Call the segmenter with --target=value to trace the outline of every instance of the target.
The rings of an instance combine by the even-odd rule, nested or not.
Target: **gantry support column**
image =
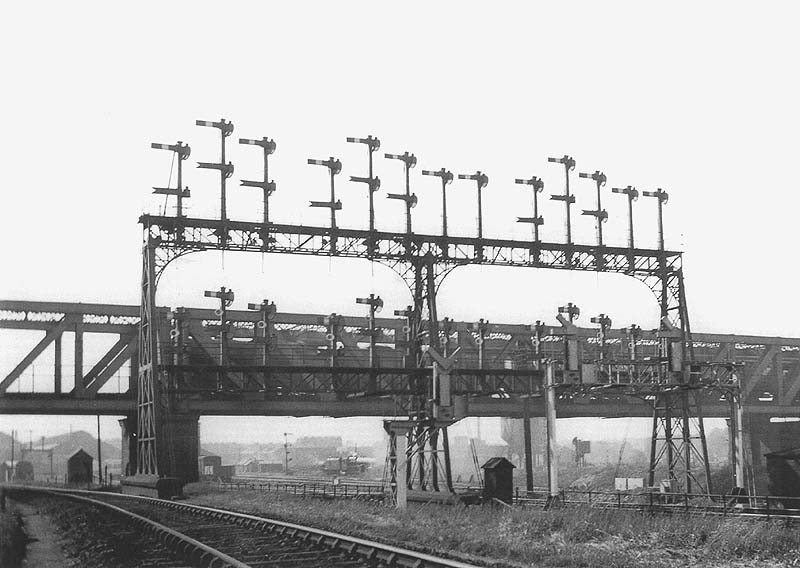
[[[157,312],[155,301],[156,275],[155,267],[156,257],[156,246],[148,241],[143,250],[143,267],[141,293],[137,403],[137,446],[136,471],[137,475],[159,476],[158,441],[157,436],[160,430],[161,408],[158,343]]]
[[[728,400],[731,407],[729,425],[730,461],[733,469],[734,483],[734,487],[746,487],[744,468],[743,427],[743,412],[740,396],[738,392],[730,392],[728,395]]]
[[[682,268],[667,264],[666,255],[659,257],[659,288],[661,315],[661,323],[659,331],[660,355],[659,375],[658,380],[660,391],[655,394],[653,424],[648,482],[651,487],[655,485],[656,468],[666,464],[667,476],[674,491],[708,493],[712,492],[708,454],[701,407],[702,390],[697,383],[698,378],[692,374],[693,346],[685,295]]]
[[[526,478],[526,490],[529,494],[534,489],[533,476],[532,441],[530,406],[530,397],[523,398],[523,414],[524,448],[524,454]]]
[[[548,474],[549,502],[551,503],[559,498],[557,454],[556,417],[555,367],[553,362],[548,362],[545,371],[545,395],[547,430],[547,452]]]
[[[136,445],[135,475],[123,480],[123,489],[127,492],[150,495],[166,498],[181,495],[184,481],[175,476],[178,467],[175,456],[185,453],[175,445],[180,440],[181,444],[190,438],[183,433],[175,440],[169,439],[167,426],[172,425],[165,385],[166,378],[160,368],[159,328],[165,325],[156,306],[156,287],[157,283],[156,256],[157,243],[148,240],[143,249],[143,270],[142,275],[137,392]],[[197,461],[195,448],[193,466],[196,471]],[[179,424],[176,431],[183,430]]]

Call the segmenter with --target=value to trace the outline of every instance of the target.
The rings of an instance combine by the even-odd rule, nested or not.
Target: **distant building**
[[[51,445],[32,448],[33,449],[22,447],[21,459],[30,462],[33,466],[35,481],[48,481],[55,478],[54,459],[54,450],[57,446],[51,443]]]
[[[28,461],[24,461],[20,460],[22,461],[17,462],[15,467],[14,474],[14,481],[34,481],[34,468],[32,463]]]
[[[260,463],[258,459],[253,458],[249,458],[243,460],[236,464],[236,474],[249,473],[260,473]]]
[[[299,438],[296,442],[289,447],[290,466],[297,468],[319,467],[328,458],[339,455],[342,445],[342,438],[339,436],[308,436]]]
[[[67,479],[69,484],[86,484],[91,482],[92,478],[92,469],[93,457],[82,449],[78,449],[67,461]]]
[[[13,478],[14,469],[11,461],[0,462],[0,483],[11,482]]]

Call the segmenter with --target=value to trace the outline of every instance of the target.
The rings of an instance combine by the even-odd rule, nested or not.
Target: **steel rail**
[[[673,514],[747,518],[758,520],[780,520],[795,523],[800,523],[800,511],[793,509],[767,509],[763,507],[748,507],[738,508],[734,505],[727,506],[699,505],[680,503],[637,503],[609,501],[562,501],[557,506],[572,509],[587,508],[621,512],[625,511]],[[522,506],[538,506],[545,507],[548,499],[519,497],[514,499],[514,504]]]
[[[476,568],[475,565],[433,556],[428,554],[329,531],[248,514],[209,507],[134,495],[77,490],[26,487],[25,490],[45,493],[75,496],[89,495],[106,499],[120,499],[148,503],[169,509],[194,513],[220,520],[227,520],[251,529],[259,529],[263,532],[267,531],[303,541],[360,556],[366,561],[378,561],[387,566],[396,566],[412,568]],[[244,567],[248,565],[232,559],[237,563],[230,566]],[[196,543],[210,550],[215,550],[200,543]],[[6,490],[17,490],[7,486]],[[123,508],[118,509],[128,514]]]

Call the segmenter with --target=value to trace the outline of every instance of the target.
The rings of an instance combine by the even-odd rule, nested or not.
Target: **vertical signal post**
[[[267,369],[269,362],[269,354],[273,331],[273,321],[277,312],[276,304],[265,299],[259,304],[253,303],[248,303],[247,308],[251,310],[260,312],[261,319],[255,322],[253,342],[262,344],[262,365],[264,366],[265,378],[265,387],[267,384]]]
[[[477,322],[472,325],[472,329],[478,332],[478,337],[474,340],[478,347],[478,368],[483,370],[485,359],[485,344],[486,334],[489,328],[489,321],[482,318]]]
[[[630,328],[625,328],[625,334],[628,339],[629,354],[631,362],[629,373],[631,382],[636,379],[636,370],[634,364],[637,354],[637,341],[642,337],[642,330],[637,324],[631,324]]]
[[[477,197],[478,215],[477,220],[478,226],[477,225],[478,234],[477,232],[478,239],[483,239],[482,222],[482,189],[488,185],[488,176],[478,170],[475,174],[459,174],[457,179],[468,180],[474,180],[477,184]]]
[[[439,177],[441,179],[442,187],[442,236],[447,238],[447,219],[446,196],[446,186],[452,182],[454,178],[452,172],[448,171],[444,168],[440,168],[442,169],[434,171],[430,170],[423,170],[422,175]]]
[[[532,341],[535,359],[533,368],[541,371],[543,355],[543,344],[545,328],[544,323],[537,319],[535,323],[532,327],[533,334],[532,335]]]
[[[217,122],[196,120],[196,125],[199,126],[216,128],[220,131],[221,145],[221,157],[219,163],[202,162],[198,162],[198,168],[205,169],[214,169],[220,172],[221,203],[220,220],[224,222],[227,221],[226,180],[234,174],[234,165],[230,162],[226,162],[226,138],[231,135],[234,129],[234,125],[230,122],[223,119]],[[228,235],[223,235],[224,241]]]
[[[337,227],[336,222],[336,211],[342,209],[341,201],[337,201],[335,195],[335,176],[341,172],[342,166],[341,161],[331,156],[328,160],[308,159],[307,162],[310,165],[318,165],[328,167],[330,178],[330,201],[325,202],[319,201],[310,201],[310,207],[321,207],[330,209],[330,226],[331,230],[330,241],[331,253],[336,253],[336,236],[335,231]]]
[[[376,296],[372,293],[367,297],[360,297],[355,299],[357,304],[364,304],[369,306],[369,312],[367,317],[368,325],[368,331],[370,339],[369,346],[369,365],[371,368],[375,367],[375,350],[377,330],[375,326],[375,315],[382,310],[384,303],[380,296]]]
[[[403,155],[386,153],[383,156],[388,159],[393,159],[403,161],[405,168],[405,194],[396,194],[388,193],[386,198],[401,200],[405,202],[406,208],[406,233],[407,237],[411,235],[412,231],[411,213],[411,209],[417,205],[417,195],[410,193],[410,169],[416,166],[417,160],[414,154],[410,154],[406,151]],[[407,252],[409,252],[407,245]]]
[[[350,180],[355,182],[366,183],[368,186],[369,208],[369,231],[375,231],[374,199],[373,195],[380,187],[380,179],[374,176],[373,169],[373,153],[380,148],[380,140],[371,135],[366,138],[347,137],[347,142],[352,143],[360,143],[366,145],[368,152],[368,178],[351,176]]]
[[[189,146],[179,141],[174,145],[155,143],[151,143],[151,148],[172,151],[178,159],[177,170],[177,188],[171,188],[153,187],[154,194],[171,195],[176,196],[177,202],[176,216],[179,219],[183,217],[183,198],[190,198],[190,193],[189,189],[183,187],[182,174],[182,162],[190,156],[192,150]],[[182,238],[182,231],[178,238]]]
[[[599,361],[601,369],[607,358],[606,355],[606,347],[607,331],[611,328],[612,322],[611,318],[605,314],[602,313],[597,316],[590,319],[591,323],[599,324],[598,338],[599,342]]]
[[[571,325],[580,315],[580,308],[576,305],[570,302],[565,306],[558,307],[558,314],[567,314],[568,321]]]
[[[603,238],[602,225],[608,218],[608,213],[601,207],[601,189],[606,183],[607,179],[604,173],[596,170],[593,174],[583,173],[579,173],[579,178],[592,179],[596,184],[596,210],[583,210],[581,214],[595,217],[596,223],[596,231],[598,248],[603,246]]]
[[[276,143],[272,140],[265,137],[260,140],[242,138],[238,139],[240,144],[258,146],[262,148],[263,152],[263,181],[240,180],[241,186],[248,187],[257,187],[262,189],[263,193],[263,221],[265,231],[270,222],[269,215],[269,196],[276,190],[276,186],[274,182],[269,180],[269,156],[275,152],[276,148]],[[265,248],[269,243],[265,239]]]
[[[478,171],[474,174],[459,174],[457,178],[465,180],[472,180],[476,181],[477,191],[477,237],[479,241],[483,239],[482,206],[482,189],[488,185],[488,176],[480,171]],[[482,244],[478,243],[475,247],[475,254],[476,258],[483,258],[483,249]]]
[[[574,320],[580,316],[580,308],[571,302],[566,305],[558,307],[558,313],[557,318],[564,328],[564,342],[565,356],[564,361],[566,370],[575,371],[580,371],[580,347],[577,340],[576,331],[574,324]],[[563,314],[566,314],[566,319]]]
[[[565,155],[561,158],[548,158],[548,162],[564,164],[565,174],[565,194],[554,194],[550,196],[551,200],[561,201],[565,203],[566,211],[566,244],[572,244],[571,233],[571,205],[575,203],[575,196],[570,194],[569,176],[569,172],[575,169],[576,162],[572,157]]]
[[[664,251],[663,216],[663,205],[667,203],[669,194],[660,188],[655,191],[642,191],[642,196],[653,197],[658,197],[658,234],[659,250]]]
[[[515,178],[515,184],[527,185],[531,186],[533,190],[533,217],[517,217],[517,222],[522,223],[529,223],[533,225],[534,241],[539,241],[539,226],[544,223],[543,217],[540,216],[538,212],[538,193],[542,192],[544,188],[544,182],[539,178],[535,176],[528,179]]]
[[[531,178],[527,179],[516,178],[514,183],[522,185],[528,185],[532,187],[533,191],[533,217],[517,217],[517,222],[522,223],[528,223],[532,225],[533,229],[533,239],[537,244],[539,241],[539,228],[544,222],[543,217],[539,215],[538,208],[538,193],[542,192],[544,188],[544,181],[533,175]],[[539,261],[540,251],[538,245],[532,247],[530,253],[533,260]]]
[[[323,322],[327,328],[326,339],[328,342],[327,352],[329,361],[329,366],[333,368],[338,366],[338,358],[340,354],[339,343],[339,336],[342,330],[342,326],[343,316],[333,313],[323,318]],[[333,376],[333,382],[335,382],[335,376]]]
[[[628,245],[632,250],[634,247],[634,236],[633,213],[632,205],[634,201],[638,200],[639,191],[630,185],[625,188],[612,188],[612,192],[626,195],[628,200],[628,223],[629,227],[628,236]]]
[[[405,336],[405,348],[403,358],[403,367],[416,366],[416,334],[414,330],[415,322],[413,306],[409,305],[403,310],[394,310],[394,315],[404,317],[406,321],[401,330]]]
[[[205,291],[203,296],[217,298],[220,302],[220,308],[215,310],[215,314],[220,318],[219,343],[218,362],[220,369],[217,373],[217,390],[221,392],[223,383],[222,377],[224,372],[221,368],[225,365],[226,357],[226,349],[228,325],[227,318],[227,308],[233,303],[235,296],[233,290],[229,290],[223,286],[217,291]]]

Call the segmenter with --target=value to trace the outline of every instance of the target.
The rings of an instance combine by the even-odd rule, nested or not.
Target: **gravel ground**
[[[10,568],[15,568],[20,565],[24,555],[27,538],[22,528],[21,521],[16,514],[8,512],[0,514],[0,566]]]
[[[187,563],[162,546],[158,541],[142,535],[115,516],[99,509],[89,508],[73,502],[37,497],[25,501],[43,513],[49,516],[60,531],[61,546],[68,558],[68,567],[83,568],[130,568],[143,566],[176,567],[185,567]]]

